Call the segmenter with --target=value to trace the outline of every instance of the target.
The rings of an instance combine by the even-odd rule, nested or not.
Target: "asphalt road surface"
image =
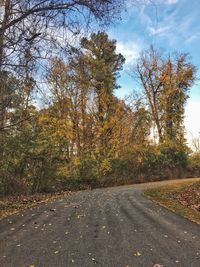
[[[176,266],[185,267],[200,267],[200,226],[185,219],[159,206],[146,198],[142,194],[142,189],[147,186],[143,185],[141,186],[125,186],[81,192],[76,193],[69,197],[46,204],[41,204],[33,208],[1,220],[0,223],[0,267],[91,267],[95,266],[104,267],[151,267],[156,266],[172,267]]]

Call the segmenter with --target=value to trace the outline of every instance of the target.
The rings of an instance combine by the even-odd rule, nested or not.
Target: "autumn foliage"
[[[38,107],[37,100],[39,93],[34,95],[36,81],[28,75],[25,80],[20,80],[14,74],[7,72],[2,72],[1,77],[2,92],[6,91],[7,95],[0,94],[1,113],[0,146],[0,195],[58,191],[69,189],[87,188],[183,177],[194,175],[193,171],[192,162],[189,157],[191,152],[186,143],[184,136],[184,109],[186,101],[189,96],[189,91],[195,79],[196,70],[186,54],[177,54],[173,57],[160,54],[153,48],[142,54],[134,71],[135,76],[141,83],[142,91],[123,100],[116,97],[115,92],[118,88],[117,79],[125,61],[124,57],[116,52],[116,40],[109,40],[107,33],[102,32],[94,33],[88,38],[82,37],[79,48],[70,47],[67,57],[54,57],[49,60],[44,79],[46,82],[44,98],[48,100],[42,107]],[[195,174],[199,171],[198,165]]]

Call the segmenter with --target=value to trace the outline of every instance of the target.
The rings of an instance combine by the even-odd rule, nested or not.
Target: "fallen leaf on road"
[[[50,209],[51,212],[55,212],[56,211],[55,207],[54,209]]]
[[[137,257],[141,256],[142,254],[141,253],[137,251],[136,253],[135,251],[133,255]]]
[[[78,220],[81,216],[82,217],[86,216],[81,214],[77,216]]]
[[[59,252],[60,251],[55,251],[54,254],[58,254]]]

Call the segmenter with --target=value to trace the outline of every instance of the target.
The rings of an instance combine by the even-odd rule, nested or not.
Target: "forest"
[[[32,0],[2,0],[0,4],[1,13],[0,18],[0,195],[29,194],[40,192],[57,192],[65,190],[74,190],[153,181],[176,178],[200,176],[200,151],[199,140],[194,140],[194,152],[189,146],[185,137],[185,128],[184,124],[185,108],[192,87],[197,79],[197,67],[193,64],[189,54],[177,51],[165,52],[160,48],[152,46],[142,52],[129,71],[133,81],[132,93],[125,98],[116,97],[116,93],[119,88],[118,78],[125,62],[124,56],[116,51],[117,42],[109,37],[106,28],[113,20],[117,19],[124,8],[124,1],[90,0],[46,0],[42,1]]]

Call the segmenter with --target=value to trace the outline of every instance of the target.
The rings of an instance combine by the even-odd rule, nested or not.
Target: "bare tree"
[[[160,142],[162,139],[162,127],[160,119],[159,106],[159,99],[160,91],[162,90],[162,86],[164,78],[160,79],[162,75],[162,67],[163,69],[162,62],[160,52],[155,50],[152,46],[149,50],[141,54],[141,56],[138,61],[136,67],[134,71],[137,79],[140,81],[146,95],[151,112],[152,117],[157,129],[158,134]]]
[[[88,28],[91,23],[107,24],[114,18],[118,16],[123,4],[123,0],[36,0],[0,0],[0,72],[6,71],[10,72],[19,78],[24,81],[26,91],[24,97],[26,94],[26,107],[32,91],[35,78],[33,79],[35,69],[39,69],[39,73],[42,73],[44,65],[45,59],[49,58],[58,46],[63,43],[66,47],[67,36],[74,36],[84,29]],[[0,108],[2,115],[11,105],[6,105],[7,99],[5,102],[6,87],[0,86]],[[6,99],[10,98],[16,94],[13,92]],[[5,75],[1,75],[1,86]],[[4,129],[4,125],[1,125],[1,129]],[[1,121],[5,121],[2,117]]]
[[[184,128],[183,124],[184,118],[185,104],[187,100],[189,91],[196,78],[196,67],[191,62],[187,54],[182,54],[166,55],[160,51],[151,47],[150,49],[141,54],[134,71],[136,78],[140,81],[145,94],[146,95],[147,103],[150,109],[152,120],[155,124],[159,140],[161,143],[165,140],[172,141],[178,140],[182,142],[184,139]]]
[[[49,44],[56,31],[60,31],[63,29],[70,31],[74,34],[77,34],[81,27],[88,26],[91,21],[95,20],[101,23],[109,23],[118,13],[122,6],[123,0],[118,1],[118,0],[65,0],[2,0],[0,4],[0,70],[2,67],[9,66],[14,67],[23,65],[20,61],[20,55],[23,54],[24,48],[31,44],[33,49],[32,52],[36,57],[43,56],[45,48],[44,43]],[[42,42],[42,48],[39,43],[39,42]]]
[[[193,150],[195,153],[199,153],[200,151],[200,132],[199,135],[195,137],[196,136],[192,136],[191,142]]]

